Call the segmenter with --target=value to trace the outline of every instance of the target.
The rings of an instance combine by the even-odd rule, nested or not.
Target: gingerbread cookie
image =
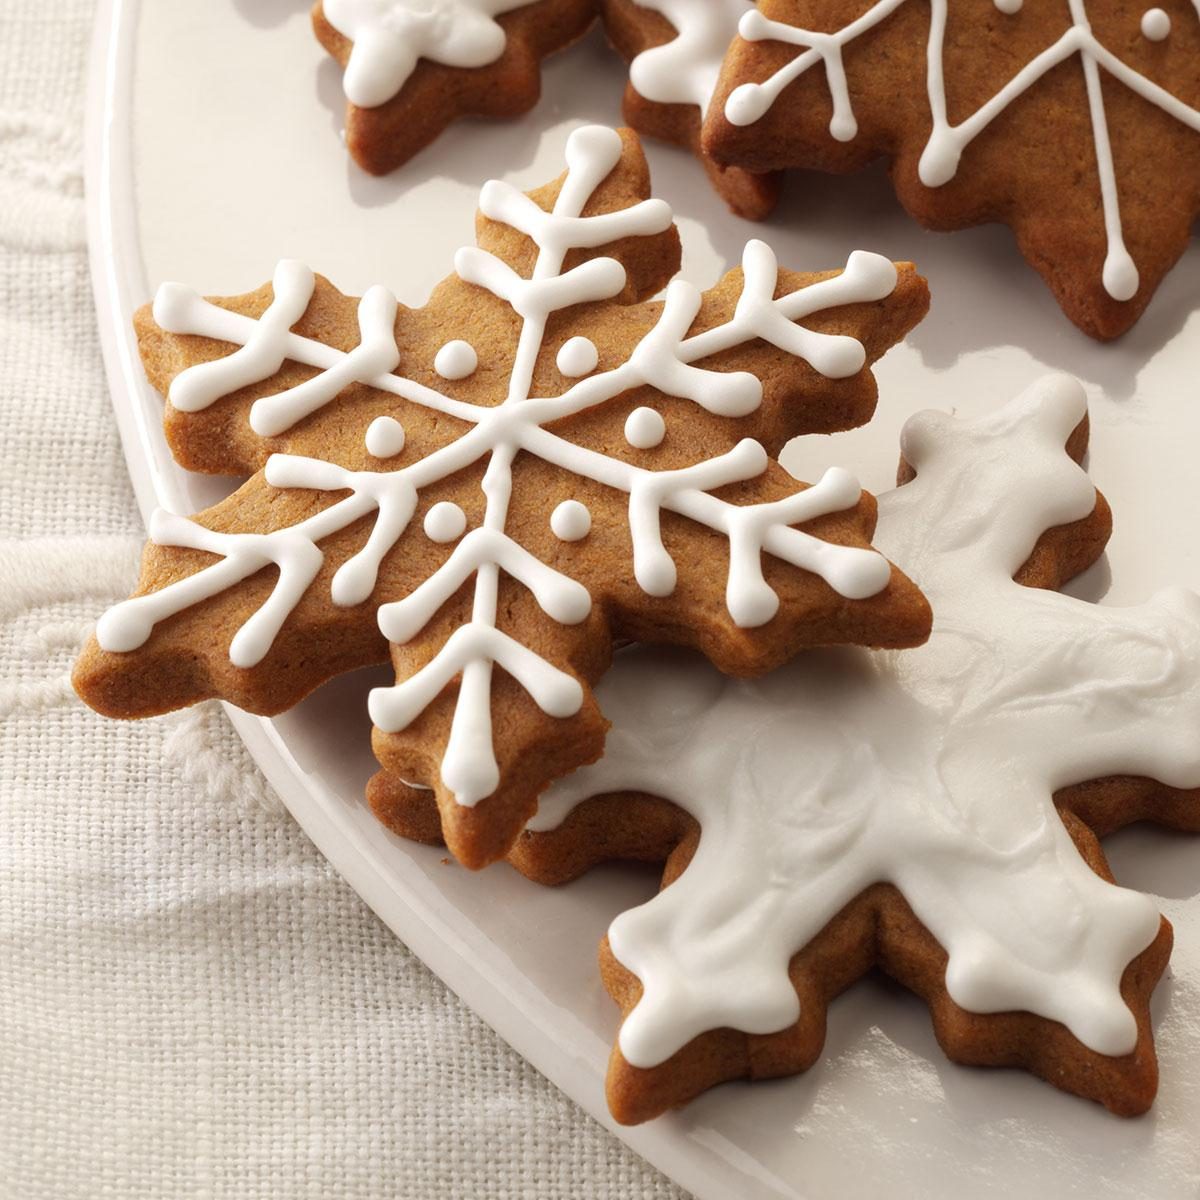
[[[736,167],[723,167],[703,153],[700,143],[701,124],[715,90],[726,51],[736,35],[739,20],[754,7],[752,0],[705,0],[700,5],[691,0],[602,0],[602,16],[610,41],[630,64],[630,80],[624,96],[623,113],[627,122],[640,133],[669,141],[691,150],[699,158],[716,190],[735,214],[754,220],[765,219],[777,202],[780,180],[779,173],[755,174]]]
[[[345,141],[355,161],[369,173],[380,175],[396,169],[434,140],[451,123],[462,116],[515,117],[533,108],[540,95],[540,60],[583,36],[595,16],[595,0],[317,0],[312,9],[313,30],[323,47],[343,66],[346,107]]]
[[[928,412],[909,421],[903,440],[905,486],[881,497],[877,544],[909,564],[935,608],[934,630],[926,646],[900,655],[847,650],[812,653],[753,683],[727,679],[684,652],[639,650],[620,655],[598,692],[613,723],[603,760],[554,785],[510,858],[527,876],[559,883],[608,858],[666,862],[661,894],[613,921],[602,955],[603,980],[626,1014],[608,1076],[611,1111],[623,1123],[645,1120],[727,1078],[776,1076],[805,1070],[820,1056],[829,1000],[877,965],[927,1000],[942,1048],[958,1063],[1020,1066],[1123,1115],[1145,1111],[1158,1083],[1147,1002],[1169,956],[1171,929],[1148,897],[1115,887],[1096,838],[1136,820],[1200,830],[1200,596],[1177,589],[1132,609],[1094,606],[1052,591],[1101,555],[1112,524],[1107,506],[1076,462],[1086,446],[1086,403],[1075,381],[1053,376],[993,415],[968,421]]]
[[[1102,4],[1080,0],[960,0],[764,0],[740,24],[705,124],[703,147],[718,162],[760,172],[795,166],[841,173],[860,169],[877,156],[889,158],[896,193],[908,212],[930,229],[953,229],[997,220],[1012,227],[1023,255],[1047,282],[1067,316],[1094,338],[1114,338],[1136,323],[1163,277],[1186,248],[1200,203],[1200,19],[1188,0],[1170,0],[1161,9],[1122,0]]]
[[[136,595],[106,614],[76,667],[75,686],[91,705],[114,716],[146,716],[216,695],[258,713],[280,712],[336,673],[391,656],[399,681],[370,695],[376,752],[386,772],[435,788],[448,844],[463,863],[477,868],[507,851],[548,782],[600,754],[606,725],[590,689],[608,666],[613,641],[666,641],[697,647],[725,672],[762,673],[809,646],[845,643],[910,647],[927,636],[930,612],[918,590],[870,546],[875,504],[846,472],[834,468],[812,487],[796,483],[772,458],[793,435],[859,425],[876,403],[870,364],[924,315],[928,290],[910,266],[856,252],[844,271],[805,276],[778,270],[766,245],[750,242],[742,265],[705,294],[677,279],[662,302],[648,302],[678,269],[680,246],[668,206],[654,199],[637,137],[588,126],[568,138],[565,175],[528,195],[495,180],[483,187],[477,237],[422,310],[404,309],[383,286],[352,300],[297,262],[280,263],[272,284],[246,296],[212,302],[170,283],[137,321],[147,375],[167,397],[166,434],[178,461],[195,470],[254,476],[228,499],[194,518],[156,513]]]

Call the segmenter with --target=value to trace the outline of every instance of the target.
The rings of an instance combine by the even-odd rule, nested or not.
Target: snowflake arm
[[[478,68],[497,61],[505,50],[505,32],[494,17],[532,2],[528,0],[439,0],[433,5],[402,0],[323,0],[324,17],[337,31],[353,43],[342,83],[347,100],[359,107],[372,108],[384,104],[400,91],[421,58],[456,68]]]
[[[727,99],[724,112],[730,122],[739,126],[752,124],[764,115],[788,86],[818,62],[823,62],[833,107],[829,134],[840,141],[849,141],[857,135],[858,129],[849,93],[842,56],[843,47],[884,20],[907,0],[881,0],[837,33],[820,33],[767,18],[756,9],[744,15],[739,22],[738,35],[747,41],[776,40],[806,49],[765,82],[740,84]]]
[[[342,66],[346,108],[344,141],[355,162],[373,174],[386,174],[403,164],[462,116],[510,118],[533,107],[539,96],[540,60],[581,37],[595,18],[595,0],[327,0],[316,0],[311,9],[312,30],[323,48]]]
[[[334,399],[351,383],[365,383],[372,388],[467,421],[479,421],[480,410],[392,372],[400,361],[392,330],[397,305],[393,296],[381,287],[371,288],[358,307],[363,338],[359,348],[349,353],[291,331],[311,302],[315,280],[310,268],[294,260],[281,260],[273,276],[273,301],[262,317],[256,319],[209,302],[183,284],[167,283],[158,288],[152,312],[159,327],[170,333],[209,338],[241,347],[231,355],[190,366],[174,377],[167,393],[173,407],[188,414],[201,411],[232,392],[272,378],[287,360],[318,369],[320,373],[310,381],[256,402],[247,418],[252,429],[262,437],[278,435]]]

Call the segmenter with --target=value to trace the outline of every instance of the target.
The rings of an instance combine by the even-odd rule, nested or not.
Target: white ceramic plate
[[[392,179],[372,180],[350,165],[342,147],[339,72],[310,37],[306,0],[206,0],[199,4],[101,0],[97,21],[88,149],[90,232],[97,305],[116,414],[140,505],[191,512],[227,491],[231,482],[187,476],[172,463],[160,433],[161,402],[142,377],[130,328],[131,313],[162,279],[180,279],[207,293],[238,293],[267,280],[278,257],[300,256],[352,294],[382,281],[413,305],[449,270],[453,249],[470,240],[478,184],[495,175],[527,187],[557,175],[567,132],[586,119],[618,124],[623,71],[596,36],[548,66],[542,104],[528,120],[502,125],[463,123]],[[920,1002],[883,982],[867,980],[834,1005],[823,1060],[803,1077],[771,1084],[722,1086],[678,1113],[619,1135],[698,1197],[1014,1196],[1194,1198],[1200,1191],[1200,880],[1200,845],[1182,836],[1136,829],[1109,840],[1111,859],[1122,882],[1156,893],[1177,931],[1173,968],[1154,1000],[1163,1085],[1152,1115],[1124,1122],[1018,1072],[964,1070],[945,1062]],[[1107,558],[1076,586],[1084,594],[1125,604],[1173,581],[1200,587],[1200,474],[1192,466],[1200,436],[1200,312],[1195,312],[1200,243],[1178,265],[1137,329],[1114,347],[1092,344],[1066,322],[1003,228],[925,235],[900,213],[880,172],[845,181],[800,175],[765,233],[726,215],[688,155],[650,145],[656,192],[675,206],[686,242],[684,273],[702,286],[715,279],[753,232],[768,237],[787,266],[834,267],[856,245],[919,262],[936,297],[929,320],[878,369],[883,399],[877,419],[864,431],[794,443],[787,463],[808,478],[830,460],[849,465],[875,490],[890,486],[902,420],[921,407],[989,410],[1051,367],[1079,375],[1093,394],[1093,475],[1115,505],[1118,526]],[[654,891],[654,875],[611,867],[560,890],[542,890],[501,865],[477,876],[444,862],[444,854],[392,838],[365,809],[361,788],[373,768],[364,700],[371,673],[338,681],[273,722],[231,712],[253,755],[309,835],[380,916],[513,1046],[607,1126],[601,1083],[618,1015],[600,986],[593,948],[613,914]]]

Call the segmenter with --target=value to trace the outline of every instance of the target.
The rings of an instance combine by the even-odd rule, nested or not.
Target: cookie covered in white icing
[[[342,65],[346,109],[345,141],[354,160],[372,174],[385,174],[401,166],[458,118],[466,116],[514,117],[532,109],[540,94],[539,61],[581,37],[595,17],[595,0],[316,0],[312,10],[313,29],[322,46]]]
[[[608,1094],[618,1120],[643,1120],[725,1078],[806,1070],[820,1054],[828,999],[876,964],[927,999],[940,1043],[959,1062],[1021,1066],[1124,1115],[1146,1110],[1157,1083],[1148,1012],[1149,995],[1167,960],[1171,931],[1151,898],[1113,884],[1095,836],[1143,818],[1200,830],[1200,595],[1177,588],[1127,609],[1090,604],[1052,590],[1100,556],[1112,524],[1107,506],[1077,462],[1086,444],[1086,400],[1077,382],[1049,377],[992,415],[966,420],[931,411],[909,420],[903,438],[906,485],[881,497],[877,544],[909,565],[934,606],[934,630],[925,646],[903,653],[842,650],[805,656],[757,681],[725,679],[694,655],[645,649],[623,654],[598,690],[612,726],[603,760],[554,785],[512,857],[527,874],[556,883],[607,857],[670,858],[669,888],[611,923],[604,960],[605,981],[625,1011]]]

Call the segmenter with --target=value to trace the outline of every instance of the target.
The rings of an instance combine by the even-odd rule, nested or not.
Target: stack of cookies
[[[1016,1065],[1124,1115],[1146,1111],[1158,1084],[1148,1002],[1170,954],[1171,929],[1147,897],[1115,886],[1096,839],[1135,819],[1200,830],[1200,596],[1176,589],[1131,609],[1096,608],[1057,590],[1103,554],[1111,513],[1080,464],[1089,439],[1085,393],[1067,376],[1048,377],[983,419],[921,412],[904,427],[897,488],[876,500],[836,461],[811,483],[795,481],[777,462],[789,439],[862,426],[877,407],[872,365],[926,315],[929,290],[913,266],[857,250],[843,263],[780,264],[765,241],[747,240],[740,264],[705,293],[678,277],[681,245],[669,206],[654,197],[637,133],[586,125],[569,136],[562,175],[528,194],[495,180],[482,188],[475,237],[422,309],[407,309],[382,285],[351,298],[295,260],[251,294],[210,300],[172,282],[136,318],[146,375],[165,398],[165,438],[187,470],[248,477],[226,500],[192,517],[155,513],[135,595],[103,615],[75,670],[77,691],[101,713],[142,718],[217,696],[256,713],[278,714],[339,673],[390,660],[396,679],[368,699],[379,769],[367,792],[376,815],[401,836],[443,845],[472,870],[504,859],[532,880],[557,885],[613,858],[661,864],[663,892],[614,921],[600,953],[602,980],[624,1014],[609,1073],[609,1105],[620,1122],[645,1121],[726,1079],[802,1072],[819,1056],[829,1000],[876,965],[926,999],[945,1053],[963,1064]],[[1091,26],[1080,2],[901,0],[601,0],[599,16],[630,69],[625,118],[639,131],[691,148],[735,214],[767,216],[789,166],[848,172],[886,155],[903,206],[933,229],[1004,220],[1078,326],[1104,339],[1130,327],[1183,247],[1200,200],[1200,30],[1194,14],[1111,6]],[[582,36],[597,14],[593,0],[322,0],[312,14],[318,39],[345,67],[348,148],[368,171],[395,170],[459,115],[515,116],[537,101],[539,59]]]

